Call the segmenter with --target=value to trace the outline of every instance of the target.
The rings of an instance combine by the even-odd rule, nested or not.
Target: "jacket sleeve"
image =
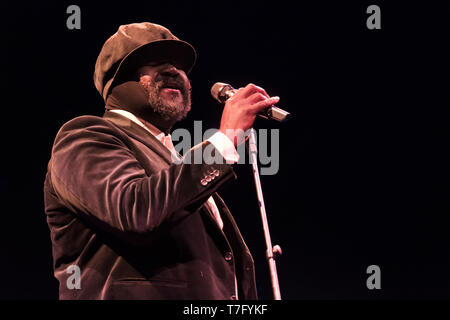
[[[185,163],[173,164],[163,170],[147,175],[139,162],[117,133],[117,129],[107,124],[102,118],[90,117],[89,121],[72,121],[63,126],[55,139],[49,168],[53,188],[58,198],[65,206],[87,218],[119,233],[146,234],[155,230],[163,224],[176,222],[194,211],[226,182],[236,177],[230,164]],[[213,147],[206,141],[193,147],[186,156],[190,158],[197,148]]]

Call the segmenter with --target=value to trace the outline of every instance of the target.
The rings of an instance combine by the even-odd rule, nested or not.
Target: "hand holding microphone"
[[[221,83],[216,83],[211,90],[212,96],[221,102],[225,102],[224,109],[222,115],[220,127],[220,131],[226,135],[236,146],[243,141],[239,135],[239,131],[244,132],[252,127],[257,115],[267,118],[278,119],[271,116],[274,108],[281,110],[284,114],[277,112],[278,118],[284,120],[288,117],[289,113],[273,106],[279,101],[280,97],[270,97],[264,89],[253,84],[249,84],[245,87],[235,90],[229,85]]]

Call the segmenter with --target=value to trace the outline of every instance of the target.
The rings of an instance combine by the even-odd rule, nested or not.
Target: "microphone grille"
[[[211,88],[211,93],[212,97],[220,102],[222,102],[221,97],[220,99],[220,94],[224,87],[229,86],[229,85],[225,83],[217,82]]]

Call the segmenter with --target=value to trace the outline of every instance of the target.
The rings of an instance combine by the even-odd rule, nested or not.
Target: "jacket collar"
[[[118,127],[128,135],[144,144],[149,148],[158,153],[169,165],[172,164],[171,152],[152,134],[148,131],[136,123],[124,116],[114,112],[109,111],[105,111],[103,118],[109,121]]]

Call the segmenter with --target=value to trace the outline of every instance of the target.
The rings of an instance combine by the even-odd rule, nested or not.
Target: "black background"
[[[2,88],[2,167],[0,184],[2,201],[0,243],[0,299],[57,299],[57,283],[52,274],[51,244],[43,207],[43,183],[54,137],[62,124],[81,114],[103,114],[103,101],[93,85],[94,64],[103,43],[121,24],[148,21],[164,25],[180,38],[193,44],[198,53],[198,63],[190,75],[193,87],[193,111],[176,127],[193,129],[193,120],[202,120],[204,129],[219,126],[221,107],[210,97],[209,89],[216,81],[229,82],[236,88],[252,82],[281,97],[279,106],[294,114],[292,120],[283,124],[258,119],[254,128],[280,128],[280,170],[276,176],[261,176],[273,242],[283,248],[284,254],[277,262],[282,298],[287,299],[441,299],[450,297],[449,206],[447,167],[449,104],[448,51],[450,6],[446,1],[330,1],[177,2],[149,1],[97,2],[10,2],[2,7]],[[237,167],[238,180],[221,192],[237,221],[255,259],[259,297],[265,299],[272,298],[262,230],[250,168],[246,165]],[[81,7],[81,30],[68,30],[66,7],[75,3]],[[372,4],[380,5],[382,30],[368,30],[366,8]],[[366,268],[373,263],[381,268],[381,290],[368,290]]]

